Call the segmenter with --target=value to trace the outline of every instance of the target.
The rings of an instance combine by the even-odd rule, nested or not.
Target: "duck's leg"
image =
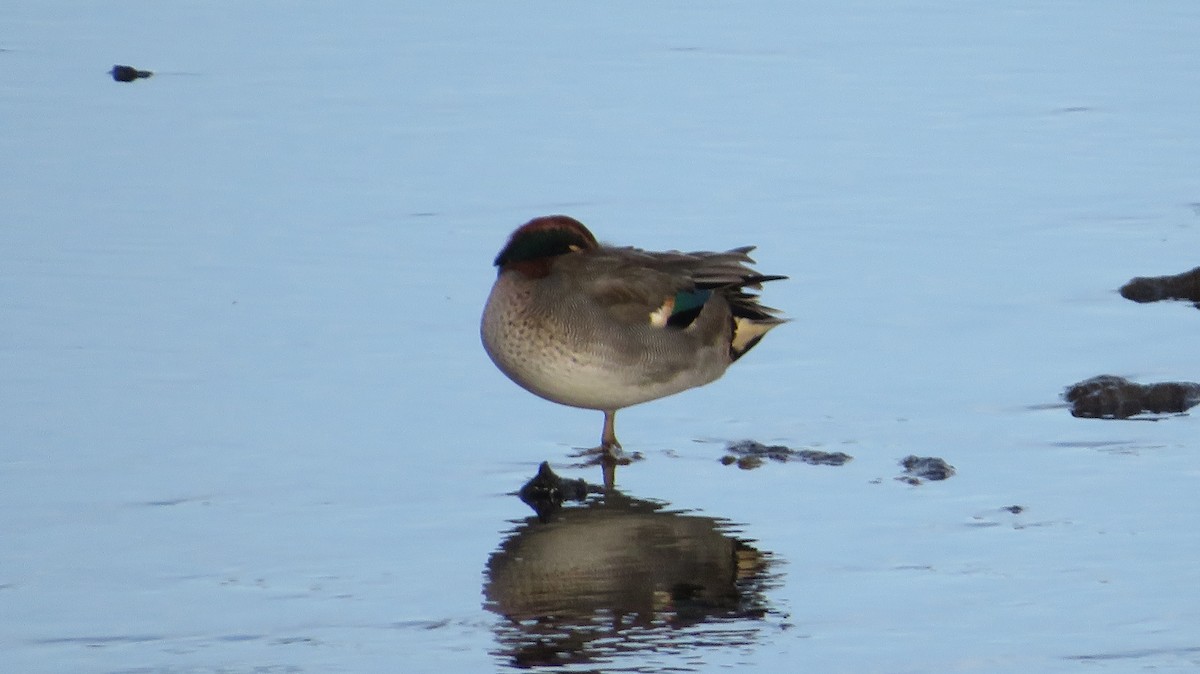
[[[617,465],[628,465],[632,461],[623,452],[620,444],[615,435],[615,418],[616,410],[604,410],[604,424],[600,446],[601,454],[600,462],[602,467],[605,492],[611,492],[615,490],[615,474]]]
[[[619,453],[621,446],[615,435],[615,410],[604,410],[604,425],[602,434],[601,447],[607,454]]]
[[[615,435],[615,418],[616,410],[604,410],[604,424],[600,446],[578,452],[573,456],[580,457],[587,457],[586,465],[601,465],[603,472],[605,491],[613,491],[615,484],[615,473],[617,465],[627,465],[641,457],[635,453],[631,458],[623,452],[620,444]]]
[[[604,423],[600,446],[582,450],[572,455],[579,457],[592,457],[598,462],[602,457],[621,458],[623,454],[621,445],[615,436],[615,411],[604,410]]]

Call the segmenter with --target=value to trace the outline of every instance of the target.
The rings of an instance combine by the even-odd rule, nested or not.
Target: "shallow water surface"
[[[1196,157],[1200,155],[1200,7],[1192,3],[958,3],[827,2],[752,8],[679,2],[536,6],[244,3],[84,5],[18,1],[1,7],[0,294],[0,672],[223,674],[258,672],[714,671],[726,668],[830,672],[1192,671],[1200,663],[1199,530],[1193,505],[1200,479],[1196,417],[1074,419],[1059,397],[1065,386],[1105,373],[1143,382],[1200,381],[1195,309],[1185,302],[1133,303],[1116,292],[1129,279],[1195,269],[1200,243]],[[712,385],[620,412],[620,439],[645,459],[617,472],[618,495],[566,506],[557,519],[542,523],[513,494],[547,460],[562,476],[599,482],[598,470],[572,466],[574,450],[595,444],[601,413],[555,406],[518,389],[491,365],[478,342],[479,313],[495,274],[491,261],[511,230],[531,217],[560,211],[581,219],[603,240],[655,249],[723,249],[752,244],[761,269],[791,277],[764,288],[764,301],[792,317]],[[841,466],[769,461],[752,471],[721,463],[731,442],[853,456]],[[902,480],[905,456],[942,458],[956,473],[943,481]],[[153,71],[150,79],[114,82],[115,63]]]

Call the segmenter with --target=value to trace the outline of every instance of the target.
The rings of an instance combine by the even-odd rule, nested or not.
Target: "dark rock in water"
[[[805,449],[795,451],[794,457],[805,463],[812,465],[818,465],[839,466],[851,461],[854,457],[842,452],[826,452],[817,450]]]
[[[1064,397],[1071,405],[1072,416],[1087,418],[1124,419],[1146,412],[1158,414],[1184,412],[1200,402],[1200,384],[1185,382],[1170,382],[1147,385],[1137,384],[1121,377],[1110,375],[1102,375],[1074,384],[1066,389]]]
[[[748,470],[757,468],[764,464],[764,460],[761,456],[749,455],[740,457],[737,459],[736,464],[739,469]]]
[[[955,468],[942,459],[935,457],[918,457],[914,455],[910,455],[901,460],[900,464],[905,469],[906,475],[898,477],[897,479],[915,485],[920,484],[922,479],[934,481],[938,481],[947,479],[955,474]]]
[[[1013,514],[1019,514],[1023,512],[1025,508],[1020,505],[1012,505],[1001,508],[1003,510],[1009,512]]]
[[[1200,266],[1193,270],[1172,276],[1150,277],[1136,277],[1120,288],[1120,294],[1125,298],[1136,302],[1143,303],[1165,300],[1186,300],[1195,303],[1200,307]]]
[[[730,444],[726,450],[728,454],[722,457],[721,461],[725,466],[735,463],[742,469],[751,469],[759,467],[768,459],[779,462],[799,461],[813,465],[821,465],[840,466],[853,459],[850,455],[840,452],[827,452],[809,449],[798,450],[779,445],[768,446],[752,440],[746,440]]]
[[[142,70],[126,65],[114,65],[109,72],[113,79],[118,82],[131,82],[139,79],[148,78],[153,75],[153,71]]]
[[[518,493],[521,500],[532,508],[541,520],[545,521],[561,507],[565,500],[584,501],[589,493],[589,486],[583,479],[564,479],[554,473],[547,462],[541,462],[536,476],[527,482]]]

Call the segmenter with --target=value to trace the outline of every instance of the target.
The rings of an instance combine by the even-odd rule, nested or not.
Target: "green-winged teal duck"
[[[723,252],[656,252],[600,244],[581,222],[561,214],[536,218],[516,229],[494,261],[499,271],[482,316],[481,337],[487,352],[499,369],[520,386],[545,399],[565,405],[602,411],[605,415],[600,448],[610,453],[620,448],[614,429],[615,411],[718,380],[728,366],[754,347],[769,330],[786,321],[747,290],[761,288],[761,283],[787,277],[761,274],[750,268],[752,245]]]

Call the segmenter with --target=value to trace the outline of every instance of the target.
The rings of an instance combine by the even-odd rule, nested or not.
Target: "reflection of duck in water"
[[[565,664],[639,650],[687,646],[689,634],[679,628],[695,628],[695,642],[732,645],[746,643],[755,630],[705,630],[699,627],[710,620],[758,619],[766,612],[767,556],[726,532],[728,523],[709,517],[665,511],[665,505],[610,492],[605,498],[589,501],[585,506],[561,509],[546,524],[532,517],[516,528],[488,561],[484,589],[487,608],[511,620],[496,627],[504,654],[520,664]],[[640,627],[635,632],[623,633],[630,626]]]
[[[614,465],[620,445],[615,435],[615,411],[713,382],[783,319],[775,317],[776,310],[761,305],[748,290],[760,288],[763,282],[785,278],[760,274],[751,268],[750,246],[722,252],[650,252],[632,248],[601,245],[583,224],[565,215],[536,218],[516,230],[495,260],[499,272],[484,311],[481,328],[483,344],[497,367],[516,383],[538,396],[565,405],[602,411],[605,415],[600,451]]]

